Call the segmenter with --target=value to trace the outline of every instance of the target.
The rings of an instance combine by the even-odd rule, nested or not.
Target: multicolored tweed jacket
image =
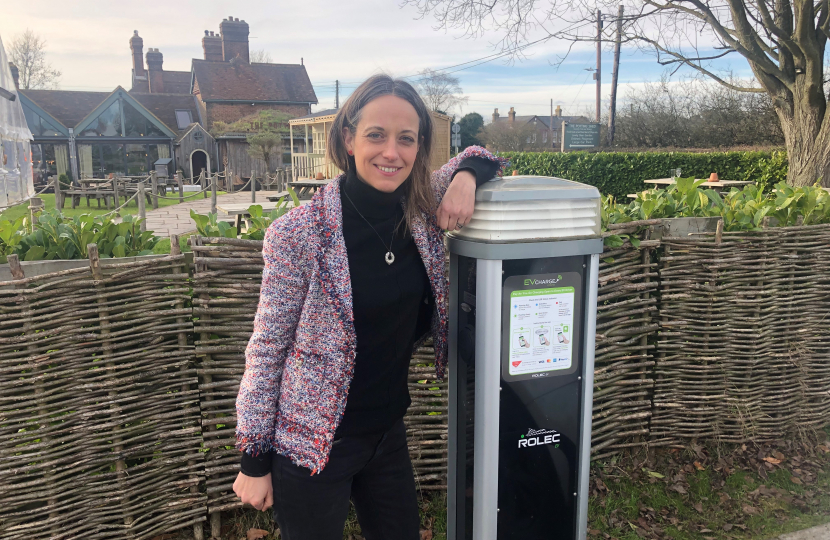
[[[315,473],[321,471],[327,463],[335,430],[343,415],[354,370],[356,339],[353,323],[352,295],[347,254],[343,236],[340,188],[341,175],[313,197],[310,203],[292,210],[272,224],[266,232],[263,248],[264,268],[259,303],[254,323],[254,330],[246,349],[246,367],[236,402],[237,415],[236,448],[254,455],[273,450]],[[427,270],[435,300],[431,334],[435,343],[437,376],[443,378],[447,357],[447,285],[444,272],[445,260],[443,234],[433,214],[413,223],[411,232]],[[479,156],[506,164],[506,160],[496,157],[482,147],[469,147],[431,176],[437,203],[441,200],[459,163],[468,156]]]

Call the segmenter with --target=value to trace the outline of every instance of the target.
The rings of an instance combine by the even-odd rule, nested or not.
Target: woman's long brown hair
[[[406,81],[382,74],[371,77],[361,84],[346,101],[336,115],[329,133],[327,149],[329,157],[336,166],[345,172],[356,169],[354,157],[348,154],[343,134],[343,128],[347,128],[354,134],[360,119],[363,107],[376,98],[387,95],[392,95],[402,98],[413,106],[419,118],[419,149],[411,172],[407,181],[409,185],[406,192],[406,221],[411,230],[412,221],[419,217],[420,212],[431,213],[435,208],[435,199],[431,185],[430,158],[432,141],[433,125],[430,113],[417,91]]]

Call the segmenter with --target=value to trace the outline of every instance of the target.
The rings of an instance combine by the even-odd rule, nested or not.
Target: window
[[[532,142],[535,143],[537,142],[537,134],[534,132],[532,135]]]
[[[94,120],[81,135],[84,136],[101,136],[112,137],[122,135],[121,114],[120,101],[115,101]]]
[[[326,151],[326,132],[321,130],[313,132],[313,153],[324,154]]]
[[[543,143],[547,143],[548,139],[548,134],[546,130],[544,133],[543,131]]]
[[[64,137],[64,135],[48,120],[42,117],[32,110],[24,106],[23,108],[25,116],[29,129],[35,137],[41,136],[52,137]]]
[[[191,112],[190,110],[175,110],[176,121],[178,129],[184,129],[193,122]]]
[[[160,127],[123,98],[119,98],[96,117],[80,135],[82,137],[122,137],[137,138],[146,137],[169,138]]]

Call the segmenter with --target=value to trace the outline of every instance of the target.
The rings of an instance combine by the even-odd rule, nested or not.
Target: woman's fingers
[[[243,504],[249,504],[258,510],[265,510],[273,505],[273,486],[272,488],[270,473],[262,477],[249,477],[240,472],[238,475],[233,487],[234,491]]]
[[[273,505],[273,490],[272,488],[268,490],[268,491],[263,508],[262,509],[263,511],[268,509],[272,507]]]
[[[436,214],[438,225],[445,230],[456,230],[458,225],[464,226],[468,223],[474,210],[476,185],[474,176],[466,170],[457,173],[444,196]]]

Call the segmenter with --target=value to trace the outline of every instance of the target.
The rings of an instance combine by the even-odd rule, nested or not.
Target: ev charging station
[[[541,539],[582,540],[586,539],[599,253],[603,247],[600,231],[600,194],[595,187],[551,177],[514,176],[494,179],[477,189],[473,219],[462,229],[449,234],[448,242],[450,254],[448,540],[476,540]]]

